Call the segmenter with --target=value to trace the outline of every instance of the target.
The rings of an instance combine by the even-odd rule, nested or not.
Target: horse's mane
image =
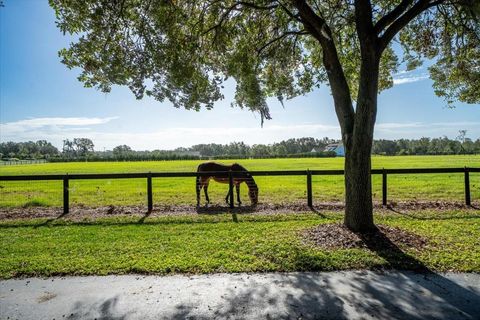
[[[237,163],[235,163],[231,165],[231,167],[232,171],[245,172],[245,176],[248,180],[245,181],[249,189],[257,189],[258,191],[258,187],[253,177],[246,168],[245,168],[241,165]]]
[[[254,179],[247,169],[241,165],[237,163],[231,165],[227,165],[215,162],[211,162],[206,162],[199,165],[197,171],[221,171],[223,170],[228,171],[230,170],[241,174],[237,174],[238,177],[246,178],[245,181],[249,189],[249,190],[253,188],[258,190],[258,187]]]
[[[248,172],[248,170],[244,167],[241,165],[237,163],[235,163],[231,165],[232,172],[233,171],[243,171]]]

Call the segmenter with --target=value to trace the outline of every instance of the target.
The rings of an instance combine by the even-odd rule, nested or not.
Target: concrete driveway
[[[33,278],[4,280],[0,282],[0,319],[116,319],[308,319],[480,319],[480,274],[419,274],[408,272],[385,272],[349,271],[347,272],[315,273],[225,274],[191,276],[144,276],[138,275],[50,278],[43,279]]]

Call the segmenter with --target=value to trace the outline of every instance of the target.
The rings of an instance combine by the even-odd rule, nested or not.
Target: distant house
[[[318,151],[317,152],[316,148],[313,148],[311,151],[311,153],[317,153]]]
[[[345,156],[345,152],[344,147],[342,143],[333,143],[335,144],[330,144],[326,146],[324,150],[325,152],[330,151],[332,151],[336,153],[336,156]]]

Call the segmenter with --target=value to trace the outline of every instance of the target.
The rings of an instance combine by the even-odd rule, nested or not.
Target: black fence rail
[[[229,204],[230,208],[234,208],[233,186],[233,181],[236,175],[241,175],[241,172],[227,171],[220,171],[216,172],[159,172],[137,173],[116,173],[94,174],[66,174],[62,175],[58,174],[50,175],[18,175],[0,176],[0,181],[39,181],[52,180],[63,181],[63,213],[69,213],[69,180],[113,179],[146,178],[147,206],[150,213],[153,209],[153,197],[152,178],[180,178],[218,175],[223,176],[229,175]],[[464,173],[465,204],[471,207],[470,176],[471,172],[480,172],[480,168],[462,167],[464,168],[416,168],[394,169],[371,169],[371,175],[382,175],[382,204],[387,206],[388,186],[388,175],[422,174]],[[344,175],[344,170],[283,170],[281,171],[248,171],[253,176],[306,176],[307,196],[307,205],[313,207],[312,176]]]

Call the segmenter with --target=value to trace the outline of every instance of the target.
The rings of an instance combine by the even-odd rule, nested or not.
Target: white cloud
[[[4,137],[40,129],[46,130],[51,129],[55,129],[60,130],[68,128],[68,130],[81,130],[83,128],[75,128],[75,127],[82,126],[95,125],[104,124],[119,117],[113,117],[99,118],[95,117],[91,118],[83,117],[52,117],[50,118],[40,118],[28,119],[4,123],[0,124],[0,134],[3,141]]]
[[[198,127],[194,128],[167,128],[160,130],[145,133],[123,132],[91,132],[90,136],[95,143],[100,149],[104,147],[110,149],[121,144],[126,144],[137,150],[158,149],[172,149],[182,146],[187,147],[195,144],[206,143],[219,143],[224,144],[236,141],[242,141],[248,144],[267,144],[291,138],[308,136],[321,137],[327,136],[332,137],[340,137],[340,130],[338,126],[320,125],[275,125],[262,127],[224,127],[202,128]]]
[[[447,123],[440,122],[432,123],[416,122],[394,123],[380,123],[375,126],[375,138],[380,139],[393,139],[408,138],[408,139],[424,137],[436,137],[447,136],[451,138],[457,136],[460,129],[466,129],[468,133],[466,134],[471,138],[477,139],[479,135],[480,122],[474,121],[469,122],[467,121],[461,121],[457,122],[445,122]]]
[[[111,121],[119,117],[94,118],[80,117],[52,117],[50,118],[38,118],[22,120],[0,124],[1,132],[8,133],[14,131],[16,132],[21,131],[30,131],[28,130],[44,127],[58,126],[62,127],[67,126],[82,126],[103,124]]]
[[[76,137],[85,137],[94,140],[95,150],[111,149],[117,145],[126,144],[137,150],[170,149],[182,146],[186,147],[201,143],[229,143],[235,141],[242,141],[248,144],[267,144],[291,138],[308,137],[321,138],[327,136],[331,138],[340,138],[340,129],[338,125],[315,124],[277,125],[266,123],[264,129],[259,126],[247,127],[240,126],[236,127],[183,127],[165,128],[149,132],[122,131],[100,126],[111,121],[117,117],[110,117],[106,118],[38,118],[0,124],[0,142],[9,141],[22,141],[46,139],[61,149],[63,139],[72,139]],[[419,138],[423,136],[436,137],[446,135],[452,137],[457,135],[459,129],[467,129],[470,137],[478,136],[479,122],[464,122],[434,123],[414,122],[394,123],[377,123],[375,130],[375,139]],[[96,126],[94,129],[85,126]]]
[[[48,118],[40,118],[28,119],[4,123],[0,124],[0,142],[11,141],[23,141],[44,139],[50,141],[60,147],[63,139],[67,138],[83,136],[91,132],[91,128],[85,126],[92,126],[105,124],[119,117],[107,117],[103,118],[95,117],[50,117]]]
[[[412,122],[408,123],[380,123],[376,125],[376,128],[382,130],[398,129],[407,128],[413,128],[420,127],[424,126],[424,124],[420,122]]]
[[[429,78],[428,74],[414,75],[408,75],[408,73],[403,73],[405,74],[398,74],[393,77],[393,81],[394,85],[398,85],[403,84],[416,82],[424,80]]]
[[[23,141],[45,139],[61,148],[63,139],[72,139],[76,137],[85,137],[94,140],[96,150],[109,149],[121,144],[126,144],[137,150],[158,149],[171,149],[182,146],[189,146],[201,143],[228,143],[234,141],[243,141],[248,144],[263,143],[271,143],[289,138],[309,136],[322,137],[326,136],[333,137],[340,137],[340,128],[334,125],[311,124],[289,125],[272,125],[266,124],[263,129],[259,126],[249,127],[216,127],[210,128],[196,127],[190,128],[186,127],[166,128],[150,132],[101,131],[97,129],[93,130],[85,126],[106,123],[115,118],[83,118],[79,120],[75,118],[65,118],[65,122],[59,120],[51,121],[43,119],[37,119],[23,120],[0,125],[0,141]]]
[[[430,123],[416,122],[394,123],[379,123],[376,125],[376,129],[385,131],[399,129],[425,128],[432,128],[439,129],[449,127],[457,128],[468,127],[476,127],[480,126],[480,122],[472,122],[465,121],[461,122],[442,122]]]

